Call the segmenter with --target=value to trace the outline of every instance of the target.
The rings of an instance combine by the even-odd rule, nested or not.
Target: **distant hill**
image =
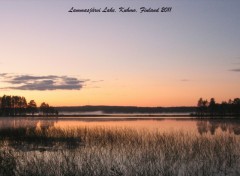
[[[56,107],[54,108],[60,112],[88,112],[101,111],[104,113],[189,113],[194,112],[196,111],[196,107],[187,107],[181,106],[183,107],[146,107],[128,106],[92,106],[86,105],[88,106],[70,106]]]

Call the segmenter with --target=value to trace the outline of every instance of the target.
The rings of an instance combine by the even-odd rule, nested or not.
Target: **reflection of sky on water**
[[[151,115],[161,115],[159,116],[165,115],[169,115],[167,116],[174,115],[184,115],[188,116],[188,115],[193,112],[178,112],[173,113],[169,112],[155,113],[108,113],[101,111],[86,111],[88,112],[84,111],[85,112],[81,111],[63,111],[59,112],[59,115],[90,115],[88,114],[95,115],[113,115],[122,116],[120,115],[124,116],[127,115],[132,116]]]
[[[0,129],[7,128],[21,128],[19,127],[28,128],[33,127],[40,128],[44,128],[55,127],[67,129],[69,128],[86,127],[93,128],[98,127],[103,128],[101,127],[112,128],[133,128],[139,130],[153,130],[153,131],[157,130],[161,132],[167,132],[178,131],[191,132],[201,134],[214,134],[224,132],[230,133],[238,135],[240,134],[240,120],[230,119],[201,120],[185,119],[140,119],[133,119],[117,118],[113,119],[101,118],[97,119],[96,117],[94,118],[90,118],[72,119],[74,118],[68,119],[44,119],[22,118],[0,118]]]
[[[97,127],[118,128],[132,128],[140,130],[142,129],[151,130],[156,130],[165,132],[172,131],[177,131],[181,130],[188,131],[192,131],[196,130],[196,123],[193,121],[187,121],[167,120],[162,119],[160,120],[151,120],[153,119],[147,120],[142,120],[140,119],[136,120],[130,119],[130,120],[110,121],[83,121],[59,121],[54,124],[54,126],[64,128],[79,127],[84,127],[86,126],[91,128],[92,127]]]

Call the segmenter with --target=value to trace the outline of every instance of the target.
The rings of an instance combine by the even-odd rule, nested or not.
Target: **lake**
[[[14,175],[18,176],[23,175],[63,175],[90,175],[97,176],[102,175],[106,176],[119,175],[171,175],[175,176],[186,175],[206,175],[219,176],[230,175],[237,176],[240,172],[240,120],[234,119],[193,119],[186,117],[177,118],[174,116],[168,118],[132,117],[125,116],[121,117],[99,117],[93,116],[77,118],[73,116],[60,118],[45,118],[41,117],[31,118],[15,118],[11,117],[7,118],[0,118],[0,175]]]
[[[7,128],[17,128],[21,127],[28,128],[32,127],[41,128],[48,128],[55,127],[64,129],[68,129],[82,127],[93,128],[91,127],[108,128],[130,128],[140,130],[144,130],[164,132],[181,131],[185,132],[189,132],[199,134],[205,134],[225,133],[229,133],[233,134],[238,135],[240,134],[240,119],[191,119],[188,117],[174,118],[176,117],[162,118],[155,118],[143,117],[139,118],[135,117],[129,117],[124,116],[124,117],[87,117],[75,118],[77,117],[57,118],[53,118],[49,119],[45,118],[27,118],[21,117],[15,118],[11,117],[5,118],[0,118],[0,129]]]

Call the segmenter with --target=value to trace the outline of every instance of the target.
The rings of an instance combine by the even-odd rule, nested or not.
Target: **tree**
[[[35,115],[33,114],[37,112],[37,105],[35,101],[33,100],[32,100],[28,103],[27,107],[27,111],[32,114],[33,117]]]
[[[27,105],[27,101],[26,101],[25,97],[21,97],[20,100],[19,105],[20,111],[20,115],[26,114]]]
[[[2,115],[2,97],[0,97],[0,115]]]
[[[202,103],[203,105],[203,100],[201,97],[198,101],[197,106],[197,110],[199,115],[202,115],[203,114]]]
[[[239,116],[240,114],[240,98],[236,98],[232,100],[228,100],[228,102],[224,101],[223,100],[221,104],[215,102],[215,99],[213,98],[211,98],[209,104],[207,100],[203,100],[201,97],[198,101],[197,108],[197,115],[230,115]]]
[[[219,109],[219,113],[223,115],[225,115],[229,113],[230,112],[229,109],[229,104],[225,101],[223,101],[220,105]]]
[[[40,111],[41,111],[43,115],[47,115],[48,117],[49,114],[53,115],[54,114],[58,115],[58,111],[56,110],[55,109],[55,108],[44,102],[40,105]]]
[[[40,109],[40,110],[43,114],[44,115],[48,115],[49,107],[49,105],[47,103],[43,102],[42,104],[41,102]]]
[[[12,112],[11,108],[12,110],[12,103],[11,96],[6,96],[5,94],[1,99],[1,103],[2,115],[8,116],[13,115]]]
[[[235,98],[232,103],[233,113],[236,114],[240,114],[240,98]]]
[[[198,105],[197,103],[198,109],[197,107],[199,115],[204,115],[207,111],[208,101],[207,100],[203,100],[201,97],[198,101]]]
[[[23,115],[26,113],[26,109],[27,105],[25,97],[15,96],[8,96],[4,95],[1,99],[1,107],[2,115],[8,116]]]
[[[5,95],[2,97],[0,97],[0,115],[5,116],[11,116],[22,115],[26,115],[26,113],[31,113],[33,116],[34,114],[34,113],[38,112],[38,110],[36,102],[33,100],[31,100],[28,104],[25,97],[17,96],[9,96]],[[41,111],[43,115],[54,114],[58,114],[54,107],[50,107],[47,103],[43,102],[40,106],[40,111]]]
[[[215,99],[213,98],[211,98],[209,104],[208,108],[211,115],[215,114],[217,110],[216,105]]]

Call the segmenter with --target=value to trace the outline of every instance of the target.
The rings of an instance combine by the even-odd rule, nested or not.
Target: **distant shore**
[[[175,120],[173,119],[180,120],[186,120],[193,119],[191,120],[202,119],[239,119],[237,115],[229,115],[225,116],[221,115],[211,116],[207,115],[203,116],[199,116],[191,114],[103,114],[99,115],[93,114],[75,114],[71,115],[65,114],[60,114],[58,115],[47,115],[49,116],[41,115],[37,115],[31,116],[33,115],[29,115],[19,116],[21,115],[15,116],[0,116],[0,120],[2,118],[29,118],[35,120],[82,120],[93,121],[98,120],[96,121],[101,121],[112,120],[110,121],[117,120],[164,120],[168,119]]]

